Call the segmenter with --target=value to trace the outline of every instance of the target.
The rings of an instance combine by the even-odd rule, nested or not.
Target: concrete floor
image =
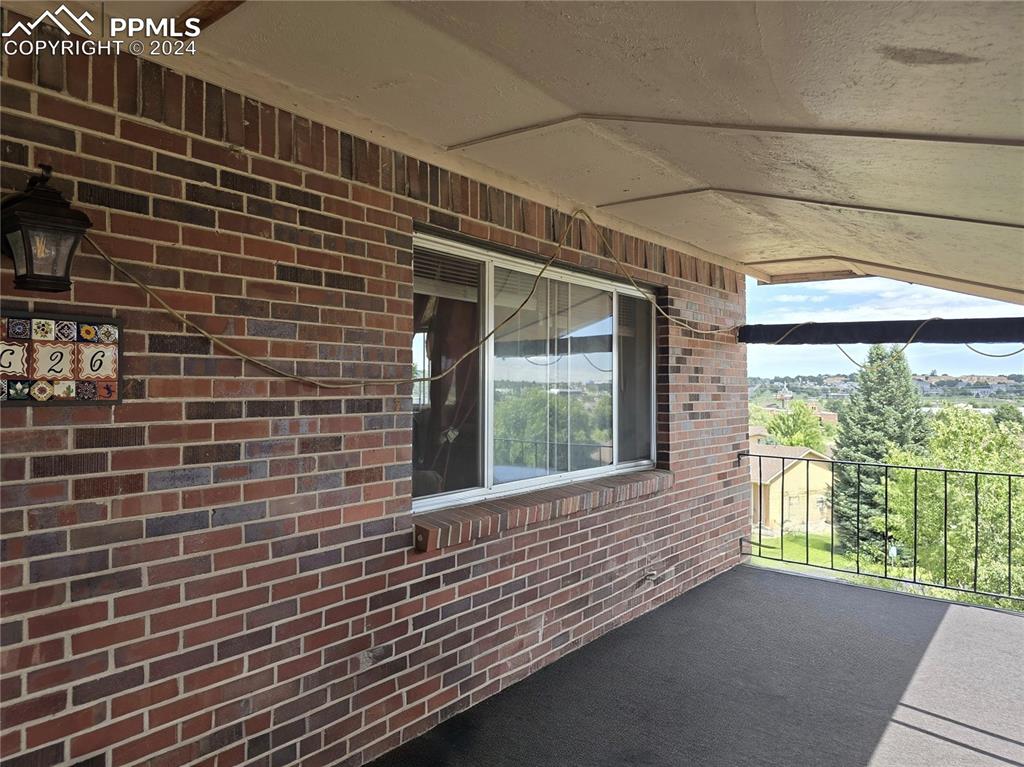
[[[1024,615],[959,605],[742,565],[590,644],[374,762],[372,767],[745,767],[916,767],[1024,766]]]

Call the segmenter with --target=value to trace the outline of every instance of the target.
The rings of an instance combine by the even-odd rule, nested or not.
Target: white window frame
[[[494,337],[489,338],[482,350],[483,354],[480,362],[483,409],[481,415],[481,432],[484,442],[482,453],[484,486],[451,491],[413,499],[411,510],[415,513],[453,507],[591,480],[596,478],[649,468],[655,465],[657,435],[656,424],[657,401],[656,396],[657,343],[656,332],[656,312],[651,311],[651,438],[649,459],[620,462],[618,458],[619,443],[618,434],[619,399],[618,395],[619,355],[618,329],[619,295],[626,295],[655,302],[654,294],[626,284],[558,267],[550,266],[543,275],[564,282],[597,288],[611,293],[613,298],[612,430],[613,460],[611,465],[571,471],[499,484],[493,483],[493,426],[494,398],[493,375]],[[485,333],[494,328],[494,267],[499,267],[536,276],[543,267],[542,263],[512,256],[485,248],[417,231],[413,236],[414,257],[417,251],[425,251],[481,263],[483,267],[482,311]]]

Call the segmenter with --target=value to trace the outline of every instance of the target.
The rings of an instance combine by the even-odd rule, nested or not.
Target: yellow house
[[[748,437],[751,448],[769,443],[770,437],[765,426],[751,425],[748,430]]]
[[[752,519],[755,530],[760,523],[764,529],[777,532],[781,520],[783,530],[803,530],[807,527],[812,531],[824,529],[831,523],[831,465],[823,454],[806,447],[759,444],[750,446],[753,454],[749,459],[752,488]]]

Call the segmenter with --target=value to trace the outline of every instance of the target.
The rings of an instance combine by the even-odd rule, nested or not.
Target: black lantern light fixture
[[[41,173],[30,178],[25,191],[7,196],[0,203],[2,226],[2,252],[12,257],[15,267],[15,288],[40,291],[65,292],[71,289],[70,271],[73,257],[82,236],[92,224],[87,215],[72,208],[59,191],[48,185],[53,169],[47,165],[40,165]]]

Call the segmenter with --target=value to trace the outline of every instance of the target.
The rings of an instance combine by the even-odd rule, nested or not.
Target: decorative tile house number
[[[30,314],[4,310],[0,319],[0,401],[4,406],[15,405],[109,404],[120,402],[121,382],[120,367],[121,327],[118,321],[107,318],[74,317],[46,313]]]

